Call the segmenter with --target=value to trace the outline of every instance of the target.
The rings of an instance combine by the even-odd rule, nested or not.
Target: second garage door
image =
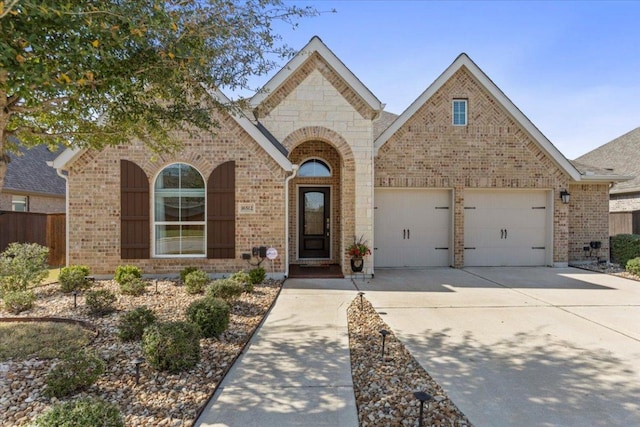
[[[551,209],[548,205],[548,191],[493,191],[465,191],[464,214],[464,266],[541,266],[549,264],[549,217]]]
[[[451,192],[447,190],[405,189],[376,189],[375,193],[374,244],[374,266],[379,267],[407,267],[450,266],[451,218]]]

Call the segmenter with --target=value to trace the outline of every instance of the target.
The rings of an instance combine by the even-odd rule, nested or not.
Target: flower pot
[[[355,257],[350,259],[351,269],[354,273],[362,272],[364,266],[364,262],[363,258],[359,257]]]

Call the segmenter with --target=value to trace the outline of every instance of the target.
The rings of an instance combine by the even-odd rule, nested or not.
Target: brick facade
[[[630,212],[640,210],[640,193],[624,193],[620,194],[611,194],[610,197],[609,208],[610,212]]]
[[[0,210],[12,211],[12,195],[28,196],[29,200],[29,212],[44,213],[65,213],[65,196],[50,196],[27,194],[10,193],[12,192],[0,192]]]
[[[573,184],[568,188],[571,195],[569,208],[571,213],[569,224],[569,260],[574,261],[582,261],[593,260],[596,255],[602,259],[609,260],[609,205],[608,201],[609,189],[609,184]],[[591,241],[600,241],[602,246],[599,251],[585,251],[584,247],[589,245]]]

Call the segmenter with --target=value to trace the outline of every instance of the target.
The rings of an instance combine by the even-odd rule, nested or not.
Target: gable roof
[[[41,145],[31,148],[27,148],[23,146],[19,145],[20,155],[10,155],[10,161],[8,165],[4,182],[3,191],[15,191],[19,192],[43,194],[57,196],[64,196],[66,192],[66,187],[65,180],[61,177],[52,169],[47,166],[47,162],[51,161],[64,151],[64,147],[60,146],[56,151],[50,151],[46,145]]]
[[[265,84],[261,90],[252,97],[250,101],[253,108],[259,107],[264,101],[287,81],[294,74],[295,74],[314,53],[318,54],[333,70],[365,103],[370,109],[378,113],[385,107],[380,101],[346,66],[321,40],[318,36],[314,36],[305,47],[301,50],[282,68]]]
[[[577,162],[606,170],[612,173],[631,176],[633,178],[625,182],[618,182],[611,188],[610,193],[619,193],[636,192],[640,191],[640,127],[639,127],[577,158]]]
[[[242,129],[246,131],[285,171],[293,171],[292,164],[287,157],[287,152],[280,142],[274,137],[259,123],[255,123],[248,119],[244,113],[234,109],[228,113]],[[74,148],[69,148],[63,152],[52,162],[50,162],[50,166],[56,169],[62,169],[73,161],[79,156],[86,151],[86,149]],[[229,105],[231,102],[227,96],[219,90],[208,90],[209,94],[216,99],[223,105]]]
[[[462,53],[455,60],[398,118],[374,141],[375,155],[382,145],[387,141],[462,67],[466,68],[497,101],[531,136],[545,153],[569,176],[576,181],[581,180],[581,174],[517,107],[512,102],[495,84],[466,54]]]

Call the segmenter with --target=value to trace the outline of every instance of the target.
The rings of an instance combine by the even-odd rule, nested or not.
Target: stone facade
[[[44,213],[65,213],[65,196],[51,196],[28,194],[13,193],[8,191],[0,193],[0,210],[12,211],[12,195],[28,196],[29,200],[29,212]]]

